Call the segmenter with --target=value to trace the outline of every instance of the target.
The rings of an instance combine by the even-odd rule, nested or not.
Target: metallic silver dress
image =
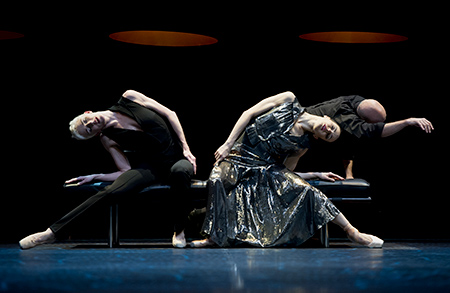
[[[308,135],[294,136],[289,133],[300,115],[305,112],[296,99],[294,102],[285,103],[258,117],[248,125],[243,133],[235,143],[228,157],[218,165],[213,168],[208,183],[209,195],[205,221],[202,228],[203,233],[210,236],[212,240],[221,247],[245,243],[260,247],[267,247],[285,245],[299,245],[308,239],[319,229],[324,225],[335,218],[340,212],[329,200],[326,196],[283,165],[285,158],[291,153],[308,147]]]

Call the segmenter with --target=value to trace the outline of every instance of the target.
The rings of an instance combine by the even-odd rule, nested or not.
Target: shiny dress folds
[[[290,131],[300,115],[304,114],[304,108],[295,100],[281,105],[258,117],[248,125],[243,133],[233,146],[229,156],[213,168],[208,181],[208,189],[209,195],[205,221],[202,228],[203,233],[210,236],[213,241],[222,247],[245,243],[260,247],[267,247],[287,245],[298,246],[308,239],[319,229],[338,215],[339,211],[320,191],[310,185],[295,173],[287,169],[283,164],[286,157],[293,152],[309,147],[307,135],[297,136],[290,135]]]

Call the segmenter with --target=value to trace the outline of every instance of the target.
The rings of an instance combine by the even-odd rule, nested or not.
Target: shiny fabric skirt
[[[299,176],[282,165],[249,165],[229,158],[215,166],[211,173],[208,183],[209,196],[205,221],[202,228],[203,234],[210,236],[215,243],[222,247],[232,246],[244,243],[259,247],[288,246],[298,246],[311,237],[316,231],[336,217],[340,212],[319,190],[311,186]]]

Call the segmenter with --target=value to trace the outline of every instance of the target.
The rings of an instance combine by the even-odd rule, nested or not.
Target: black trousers
[[[189,210],[185,210],[188,206],[186,197],[187,192],[190,187],[191,178],[193,174],[193,166],[187,159],[181,159],[172,165],[170,169],[166,170],[159,168],[153,168],[150,166],[146,166],[129,170],[120,175],[113,183],[89,198],[62,218],[50,226],[50,229],[58,236],[67,224],[98,202],[105,199],[116,200],[121,200],[131,195],[139,193],[142,189],[150,185],[166,181],[171,187],[171,195],[173,198],[173,207],[170,208],[173,212],[174,228],[175,232],[180,233],[185,227]]]

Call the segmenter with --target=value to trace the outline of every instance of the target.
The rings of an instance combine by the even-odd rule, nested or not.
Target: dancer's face
[[[105,125],[105,122],[103,117],[96,112],[88,111],[86,111],[79,119],[78,121],[77,130],[79,134],[85,137],[90,137],[88,138],[95,136],[99,134]]]
[[[319,117],[315,120],[313,128],[313,132],[315,139],[319,138],[328,142],[333,142],[339,138],[341,131],[341,130],[338,124],[332,120],[327,116],[323,116],[325,117]]]

